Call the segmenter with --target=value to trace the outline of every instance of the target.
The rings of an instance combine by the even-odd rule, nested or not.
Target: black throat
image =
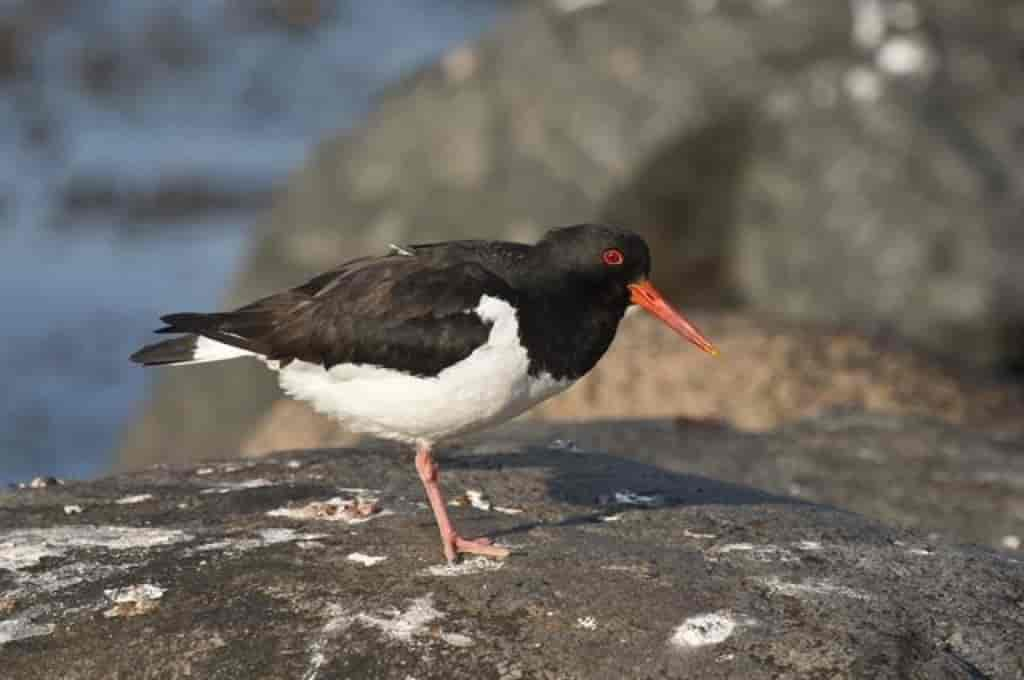
[[[547,373],[556,379],[578,380],[595,365],[607,350],[614,338],[619,324],[629,303],[625,289],[621,291],[610,288],[591,288],[583,284],[566,280],[559,285],[538,287],[536,282],[524,291],[518,305],[519,329],[520,340],[529,355],[529,375],[536,376]]]

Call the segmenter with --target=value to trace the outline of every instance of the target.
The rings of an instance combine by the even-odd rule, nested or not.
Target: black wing
[[[169,325],[157,332],[193,333],[257,353],[286,364],[296,359],[329,367],[344,363],[380,365],[422,376],[432,376],[469,355],[487,340],[491,325],[472,312],[483,295],[491,295],[515,304],[515,293],[506,282],[479,263],[395,255],[354,260],[335,271],[318,276],[302,286],[260,300],[231,312],[212,314],[173,314],[162,318]]]

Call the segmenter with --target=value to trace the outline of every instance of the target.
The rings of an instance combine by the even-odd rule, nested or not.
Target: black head
[[[665,300],[649,281],[651,265],[649,248],[640,236],[632,232],[603,225],[583,224],[551,230],[538,243],[535,249],[538,260],[534,263],[539,277],[590,300],[601,308],[618,315],[615,322],[630,304],[639,305],[658,318],[682,336],[708,353],[718,354],[710,341]]]
[[[550,267],[552,273],[595,286],[616,288],[626,293],[628,285],[648,278],[651,267],[650,253],[646,242],[638,235],[629,231],[608,226],[591,224],[582,224],[549,230],[537,245],[536,251],[545,266]]]

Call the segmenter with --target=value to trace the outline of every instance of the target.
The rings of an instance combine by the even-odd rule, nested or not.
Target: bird
[[[651,252],[643,238],[630,230],[599,224],[580,224],[551,229],[533,244],[491,240],[461,240],[390,247],[385,255],[355,258],[302,284],[227,312],[168,314],[156,333],[180,336],[146,346],[130,356],[132,361],[147,366],[181,366],[251,357],[276,372],[283,392],[339,422],[350,431],[398,441],[415,448],[415,464],[437,523],[446,560],[451,564],[465,553],[505,559],[510,551],[485,538],[467,539],[456,530],[447,513],[434,452],[439,442],[494,426],[569,388],[592,369],[609,348],[628,309],[641,307],[703,351],[716,356],[719,351],[697,328],[668,303],[650,282]]]

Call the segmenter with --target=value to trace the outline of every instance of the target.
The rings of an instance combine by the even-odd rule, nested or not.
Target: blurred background
[[[121,430],[143,396],[149,376],[126,360],[168,309],[216,308],[242,262],[255,226],[289,172],[298,167],[319,139],[347,130],[365,115],[376,92],[495,23],[503,4],[486,0],[376,0],[361,2],[294,0],[2,0],[0,10],[0,309],[0,478],[0,483],[45,475],[88,478],[109,469]]]
[[[649,348],[649,365],[613,353],[603,373],[535,417],[685,416],[763,431],[836,405],[916,413],[1015,437],[1024,422],[1017,396],[1024,368],[1024,5],[1009,0],[317,0],[1,0],[0,16],[0,484],[41,475],[82,478],[125,466],[345,442],[345,436],[301,407],[280,401],[270,376],[236,364],[146,372],[126,361],[166,312],[209,309],[250,299],[387,244],[462,237],[531,239],[553,225],[608,219],[643,232],[655,247],[656,283],[705,324],[728,358],[709,366],[634,330],[616,344]],[[679,381],[666,378],[666,356],[677,363]]]

